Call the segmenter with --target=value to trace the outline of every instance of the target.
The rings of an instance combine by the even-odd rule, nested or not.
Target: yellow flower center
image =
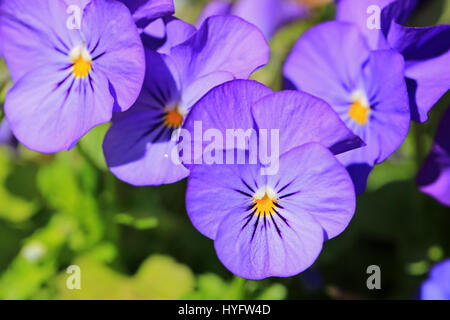
[[[252,199],[254,204],[252,208],[255,214],[261,217],[269,217],[275,214],[276,206],[278,199],[275,191],[269,187],[266,186],[256,192]]]
[[[73,64],[72,69],[72,74],[77,78],[84,78],[88,76],[92,68],[92,60],[90,55],[84,45],[80,45],[72,50],[69,55],[70,59],[71,59]]]
[[[181,112],[176,108],[172,108],[174,109],[167,110],[165,114],[164,121],[164,125],[165,125],[170,128],[176,129],[180,127],[182,124],[183,120],[183,116]]]
[[[366,98],[364,94],[360,92],[356,92],[352,95],[352,99],[353,103],[350,106],[348,113],[349,117],[354,121],[360,125],[364,125],[367,123],[370,113],[371,110]]]

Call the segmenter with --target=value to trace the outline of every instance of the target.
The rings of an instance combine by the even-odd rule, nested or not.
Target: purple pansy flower
[[[429,278],[422,284],[420,292],[420,300],[450,300],[450,259],[447,259],[433,266],[429,274]]]
[[[430,154],[426,160],[418,176],[417,180],[420,190],[425,193],[430,195],[446,206],[450,206],[450,107],[444,115],[439,126]]]
[[[407,92],[404,76],[404,62],[401,55],[392,50],[371,51],[357,27],[347,23],[334,21],[324,23],[309,30],[299,39],[285,63],[283,71],[287,87],[305,91],[323,99],[329,103],[351,130],[365,142],[366,146],[343,154],[338,157],[347,168],[352,176],[358,194],[362,193],[366,186],[368,175],[374,165],[387,159],[402,144],[408,133],[410,122],[410,115]]]
[[[207,18],[214,15],[219,15],[230,14],[238,16],[257,26],[263,33],[268,40],[281,26],[298,19],[307,16],[308,12],[308,8],[298,0],[239,0],[234,3],[227,0],[212,0],[205,8],[198,21],[198,26]]]
[[[329,149],[338,153],[360,145],[360,140],[352,134],[327,103],[306,93],[289,91],[275,93],[263,85],[253,81],[235,80],[214,88],[196,104],[187,119],[185,128],[195,137],[196,122],[201,122],[204,131],[212,129],[219,135],[225,136],[225,130],[276,130],[279,134],[279,145],[271,146],[271,152],[279,149],[278,170],[263,176],[260,171],[268,166],[262,162],[235,164],[205,163],[189,165],[190,172],[186,196],[186,208],[192,223],[202,234],[214,240],[216,252],[222,263],[233,273],[246,279],[261,279],[272,276],[292,276],[308,268],[318,257],[324,241],[337,236],[346,228],[354,213],[355,207],[355,196],[352,182],[347,172]],[[222,149],[228,160],[230,151],[239,158],[240,154],[255,151],[251,149]],[[226,107],[226,113],[216,111]]]
[[[337,8],[337,20],[355,23],[366,37],[371,49],[382,49],[391,48],[401,53],[405,60],[405,75],[409,93],[411,113],[413,120],[424,123],[428,118],[427,114],[434,105],[450,88],[450,25],[442,25],[426,27],[407,27],[403,25],[415,8],[418,0],[339,0]],[[378,29],[376,25],[376,13],[381,13]]]
[[[10,127],[20,142],[31,149],[42,152],[55,152],[70,148],[94,126],[110,121],[113,111],[125,111],[135,102],[141,88],[145,70],[144,50],[136,27],[129,10],[121,2],[101,0],[44,0],[31,2],[27,0],[1,1],[0,10],[0,36],[3,40],[2,50],[15,85],[8,91],[5,101],[5,114]],[[71,22],[68,7],[74,15],[75,20]]]
[[[253,71],[267,63],[269,56],[269,48],[262,34],[257,28],[240,18],[232,16],[215,16],[208,19],[196,33],[186,41],[170,49],[170,55],[162,55],[150,50],[146,51],[147,65],[147,72],[142,91],[135,105],[127,112],[117,118],[106,135],[103,146],[106,160],[110,169],[119,179],[134,185],[154,185],[176,182],[186,177],[189,172],[182,164],[173,161],[172,151],[176,149],[176,139],[170,138],[178,134],[192,105],[213,87],[233,79],[247,79]]]

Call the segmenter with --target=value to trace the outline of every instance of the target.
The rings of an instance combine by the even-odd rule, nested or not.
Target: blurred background
[[[214,251],[213,242],[196,231],[186,215],[184,203],[185,181],[167,186],[135,188],[119,181],[106,168],[101,148],[107,125],[98,127],[85,136],[73,150],[52,155],[34,153],[6,138],[0,149],[0,299],[414,299],[432,264],[450,256],[450,208],[443,207],[433,199],[419,192],[415,183],[415,177],[430,148],[439,119],[450,102],[449,93],[431,110],[429,122],[422,124],[413,124],[410,134],[400,150],[387,161],[375,168],[366,193],[358,199],[356,214],[346,231],[333,240],[326,242],[319,258],[309,270],[293,278],[273,278],[260,281],[249,281],[234,276],[221,265]],[[301,34],[311,26],[334,17],[334,5],[318,5],[310,18],[289,25],[278,32],[271,40],[271,62],[252,77],[276,90],[281,90],[281,67],[291,47]],[[427,0],[422,2],[408,24],[416,26],[450,23],[450,0]],[[194,24],[207,0],[175,0],[178,17]],[[367,267],[374,264],[381,267],[381,290],[367,290]],[[79,265],[81,270],[81,290],[68,290],[66,268],[71,265]],[[6,91],[11,85],[5,63],[0,59],[0,105],[2,107]]]

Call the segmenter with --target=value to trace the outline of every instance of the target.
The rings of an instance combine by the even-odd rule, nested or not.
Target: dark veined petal
[[[81,29],[86,38],[86,45],[89,50],[94,61],[93,67],[95,72],[103,73],[107,78],[110,84],[110,90],[116,102],[114,111],[125,111],[135,102],[141,89],[145,73],[145,61],[143,45],[136,27],[130,15],[124,5],[118,2],[104,1],[93,0],[86,8],[82,22]]]
[[[175,130],[165,125],[166,107],[179,101],[179,92],[173,76],[167,68],[161,56],[155,52],[147,50],[146,55],[147,72],[145,82],[138,100],[131,109],[119,115],[114,121],[111,127],[106,134],[103,146],[106,161],[110,170],[121,180],[134,185],[156,185],[175,182],[187,176],[188,171],[184,166],[173,161],[172,150],[177,155],[176,139],[172,139],[172,135]]]
[[[226,215],[236,212],[245,213],[251,205],[251,198],[260,186],[264,185],[266,178],[260,175],[259,166],[255,164],[240,165],[224,164],[210,164],[194,165],[190,167],[191,171],[188,180],[188,184],[186,194],[186,206],[189,217],[197,230],[211,239],[215,239],[218,227]]]
[[[5,111],[6,117],[14,134],[21,143],[33,150],[46,153],[57,152],[69,148],[93,127],[102,123],[108,122],[111,118],[114,99],[109,93],[109,86],[108,79],[101,74],[92,73],[88,79],[78,79],[73,76],[70,69],[63,70],[67,65],[52,65],[42,66],[24,76],[9,90],[5,99]]]
[[[29,0],[16,0],[14,1],[4,1],[0,2],[0,35],[2,51],[7,63],[9,71],[13,80],[16,81],[29,72],[42,65],[53,63],[59,63],[68,61],[68,55],[71,49],[82,42],[82,37],[78,29],[68,29],[67,25],[71,16],[67,12],[68,8],[72,5],[80,10],[92,0],[51,0],[33,1],[31,4]]]
[[[230,201],[221,205],[230,209],[219,226],[215,240],[215,247],[219,258],[228,269],[239,276],[250,279],[260,279],[272,276],[291,276],[299,273],[311,266],[321,251],[323,241],[333,237],[342,232],[352,218],[355,208],[355,197],[351,180],[345,169],[326,148],[317,143],[311,143],[293,149],[280,157],[279,173],[267,177],[266,185],[256,185],[260,188],[266,187],[276,194],[273,206],[258,212],[252,204],[252,198],[247,199],[250,206],[243,210],[246,206],[237,207]],[[205,198],[196,198],[197,203],[203,203],[203,213],[210,212],[206,204],[215,200]],[[222,190],[222,194],[227,194],[226,190]]]

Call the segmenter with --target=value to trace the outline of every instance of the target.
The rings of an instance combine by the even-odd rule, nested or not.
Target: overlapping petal
[[[137,24],[142,27],[147,24],[151,21],[161,17],[173,14],[175,10],[173,0],[119,0],[127,6],[131,12]]]
[[[187,176],[188,172],[186,168],[174,161],[173,150],[177,151],[176,144],[176,138],[172,139],[175,130],[169,128],[164,125],[165,107],[178,102],[179,98],[179,91],[172,75],[166,66],[160,54],[147,49],[146,54],[147,73],[141,93],[136,103],[131,109],[115,118],[104,139],[103,147],[106,161],[111,171],[120,179],[134,185],[155,185],[175,182]]]
[[[425,193],[428,194],[446,206],[450,206],[450,124],[450,109],[447,110],[442,119],[433,145],[430,153],[419,173],[417,180],[420,190]]]

